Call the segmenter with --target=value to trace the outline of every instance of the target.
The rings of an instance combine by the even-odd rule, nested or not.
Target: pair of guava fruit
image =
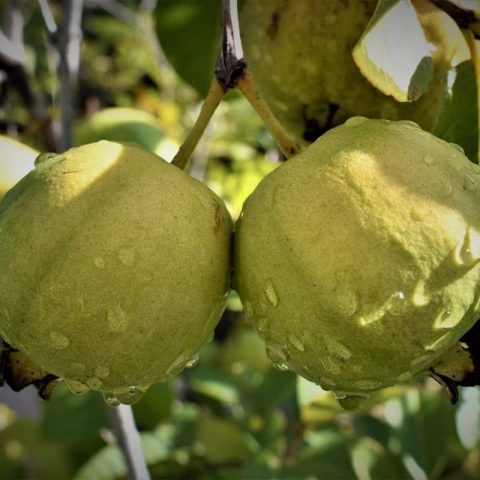
[[[341,396],[361,397],[398,382],[402,382],[438,363],[476,322],[479,312],[480,276],[480,171],[458,148],[438,139],[410,122],[355,118],[325,134],[306,150],[266,176],[246,202],[235,232],[234,282],[248,315],[265,341],[270,359],[281,368],[289,368]],[[211,336],[223,310],[230,285],[230,243],[233,226],[223,202],[206,187],[163,159],[134,145],[103,141],[74,148],[62,154],[39,156],[35,168],[8,193],[0,204],[0,337],[48,372],[65,379],[72,391],[100,390],[111,404],[135,402],[150,384],[176,374],[194,361],[199,349]]]

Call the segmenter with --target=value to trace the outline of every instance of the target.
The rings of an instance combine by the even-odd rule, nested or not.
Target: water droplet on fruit
[[[390,298],[388,302],[388,306],[387,306],[389,313],[395,316],[400,316],[404,314],[407,307],[405,300],[405,294],[400,291],[396,291]]]
[[[382,384],[380,381],[371,379],[366,379],[364,380],[357,380],[353,382],[352,382],[354,387],[361,390],[374,390],[379,388]]]
[[[262,316],[257,319],[257,328],[260,333],[265,333],[268,329],[268,318]]]
[[[133,250],[125,249],[120,249],[118,253],[118,258],[124,265],[128,266],[132,266],[134,265],[136,260],[135,258],[135,254]]]
[[[292,344],[294,348],[301,352],[304,352],[305,350],[305,346],[300,339],[300,338],[295,335],[291,334],[290,334],[288,338],[290,343]]]
[[[332,388],[336,386],[336,382],[331,379],[327,377],[319,377],[319,382],[323,389],[327,390]]]
[[[100,378],[104,378],[108,377],[110,373],[110,369],[109,368],[105,366],[100,365],[96,367],[95,371],[95,375]]]
[[[409,381],[413,376],[411,372],[408,371],[403,373],[398,376],[398,381],[399,383],[403,383]]]
[[[424,163],[428,165],[431,165],[435,163],[435,160],[433,156],[431,155],[425,155],[423,158]]]
[[[66,349],[70,344],[70,340],[65,336],[57,332],[52,331],[49,335],[51,343],[51,345],[54,349],[61,350]]]
[[[198,363],[199,359],[199,355],[198,353],[194,355],[185,365],[186,368],[191,368],[195,366]]]
[[[455,143],[449,143],[450,146],[458,152],[459,152],[464,155],[465,153],[463,148],[459,145]]]
[[[352,395],[348,395],[341,398],[337,398],[338,403],[340,404],[342,408],[348,411],[354,411],[360,408],[360,407],[367,399],[367,397],[361,396]]]
[[[180,373],[185,367],[187,362],[189,361],[190,355],[185,352],[179,354],[177,358],[171,363],[167,370],[167,374],[170,376],[174,376]]]
[[[463,185],[465,190],[470,191],[475,191],[478,187],[478,183],[476,179],[475,179],[471,176],[467,174],[464,176],[464,180]]]
[[[451,336],[448,332],[442,336],[428,344],[425,345],[425,349],[428,351],[433,351],[433,352],[441,350],[448,347],[451,342]]]
[[[144,390],[136,386],[131,386],[126,390],[114,390],[113,394],[114,394],[120,403],[127,405],[134,405],[138,403],[142,398],[146,392]]]
[[[278,304],[278,296],[272,281],[268,280],[265,286],[265,295],[268,301],[272,306],[276,307]]]
[[[116,407],[120,405],[121,403],[120,401],[113,392],[109,392],[103,394],[104,401],[110,406],[112,407]]]
[[[35,167],[36,166],[49,160],[59,155],[58,153],[50,152],[45,152],[47,153],[43,153],[37,156],[34,163],[35,163]]]
[[[71,392],[76,395],[82,395],[86,393],[90,390],[89,387],[77,381],[68,379],[64,378],[65,383]]]
[[[102,269],[106,268],[105,267],[105,262],[103,258],[99,256],[94,258],[94,264],[97,268]]]
[[[99,378],[93,377],[88,379],[87,379],[86,383],[88,387],[89,387],[94,390],[98,390],[102,385],[103,383]]]
[[[344,124],[346,126],[352,127],[360,125],[364,123],[369,120],[365,117],[361,116],[356,116],[348,119]]]
[[[349,348],[329,335],[324,335],[324,339],[327,349],[329,353],[343,360],[348,360],[353,355]]]
[[[454,265],[462,267],[472,267],[480,261],[480,234],[476,230],[469,226],[462,242],[459,242],[453,251],[452,256]]]
[[[413,359],[410,363],[410,366],[415,369],[424,364],[430,359],[430,356],[428,355],[423,355]]]
[[[421,129],[421,127],[416,123],[410,120],[402,120],[398,122],[405,126],[409,126],[409,127],[417,129]]]
[[[282,370],[288,370],[288,366],[285,362],[289,359],[286,354],[281,347],[276,346],[270,342],[267,342],[266,347],[266,351],[267,355],[272,363],[277,369]]]
[[[117,304],[116,306],[107,310],[107,318],[108,324],[110,331],[115,332],[125,332],[128,328],[129,324],[129,320],[126,312],[122,308],[120,304]]]
[[[438,314],[433,323],[433,329],[436,330],[449,329],[455,327],[461,320],[458,315],[452,315],[453,311],[449,308],[445,309],[447,310],[443,310]]]
[[[411,301],[415,307],[423,307],[429,304],[431,299],[429,295],[425,291],[425,280],[420,280],[416,285],[412,294]]]
[[[450,196],[453,192],[453,186],[447,181],[445,181],[441,183],[439,194],[444,197]]]
[[[78,372],[80,373],[84,371],[86,367],[85,366],[83,363],[75,362],[74,362],[70,364],[70,368],[76,372]]]
[[[320,358],[320,361],[325,371],[326,371],[331,374],[335,375],[339,375],[341,373],[342,369],[340,365],[331,357],[328,356]]]

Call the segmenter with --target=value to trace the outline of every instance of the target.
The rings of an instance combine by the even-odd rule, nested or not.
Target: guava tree
[[[480,188],[478,108],[480,7],[470,0],[243,0],[164,1],[146,0],[4,0],[0,50],[2,124],[0,135],[0,414],[0,471],[5,478],[236,478],[240,479],[309,478],[369,479],[474,478],[480,475],[480,354]]]

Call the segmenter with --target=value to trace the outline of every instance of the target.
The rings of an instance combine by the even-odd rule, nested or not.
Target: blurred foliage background
[[[152,478],[185,479],[416,479],[480,479],[480,387],[464,389],[457,405],[451,406],[445,393],[430,379],[418,378],[410,383],[380,392],[353,414],[342,410],[330,393],[290,372],[275,370],[265,355],[263,343],[242,315],[240,301],[233,291],[227,309],[216,330],[214,341],[203,348],[198,363],[170,382],[153,385],[133,411]],[[198,115],[202,97],[208,87],[218,47],[218,1],[90,1],[84,1],[78,92],[74,107],[74,141],[78,144],[109,136],[139,143],[171,160]],[[32,387],[15,394],[5,387],[0,391],[0,477],[7,479],[120,479],[128,476],[125,463],[112,432],[100,393],[75,396],[61,383],[49,402],[39,400]],[[52,26],[60,22],[62,1],[49,1],[50,12],[42,12],[38,2],[20,2],[24,17],[25,71],[21,72],[2,60],[0,64],[0,132],[42,151],[55,150],[55,129],[59,114],[58,35]],[[265,127],[246,101],[233,91],[218,109],[192,159],[191,173],[204,181],[224,199],[234,219],[238,217],[244,200],[267,173],[283,160]],[[455,94],[461,99],[443,113],[443,125],[456,126],[443,130],[455,140],[465,134],[464,121],[478,123],[470,103],[475,89],[471,65],[461,67]],[[8,18],[8,1],[1,0],[2,15]],[[105,117],[96,113],[108,108],[117,108]]]

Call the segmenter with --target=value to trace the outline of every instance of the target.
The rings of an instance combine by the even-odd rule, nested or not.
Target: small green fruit
[[[257,330],[264,336],[269,357],[282,368],[289,368],[339,395],[362,395],[404,381],[432,366],[475,322],[479,316],[480,270],[480,168],[469,161],[459,149],[422,130],[410,122],[365,119],[356,117],[328,132],[304,151],[267,176],[246,202],[236,232],[235,285],[243,301],[246,314],[254,319]]]
[[[377,0],[270,0],[262,2],[255,0],[246,0],[241,12],[241,30],[246,60],[261,94],[284,126],[299,139],[312,141],[333,124],[338,125],[351,116],[360,115],[372,118],[409,119],[418,123],[427,130],[431,129],[438,115],[443,95],[445,75],[460,43],[464,44],[464,40],[454,21],[446,14],[426,0],[415,0],[414,5],[428,41],[435,46],[432,56],[434,72],[431,84],[427,93],[413,103],[400,103],[376,89],[363,77],[352,57],[352,50],[366,27],[376,8]]]
[[[4,194],[9,190],[25,175],[34,168],[34,163],[35,159],[38,155],[37,151],[28,146],[8,137],[0,135],[0,201]]]
[[[152,383],[179,373],[196,355],[202,344],[208,340],[223,310],[230,283],[229,249],[231,232],[231,221],[222,201],[204,185],[150,152],[135,146],[102,141],[72,149],[62,154],[40,157],[35,169],[10,191],[0,205],[0,336],[48,371],[65,379],[73,391],[80,393],[88,389],[104,391],[110,402],[132,403]]]
[[[160,128],[158,119],[151,114],[137,109],[122,107],[112,107],[100,111],[94,114],[79,125],[75,132],[75,143],[79,145],[96,142],[102,140],[108,140],[118,142],[125,142],[136,143],[144,148],[153,152],[159,155],[161,154],[162,144],[166,136],[165,132]]]

